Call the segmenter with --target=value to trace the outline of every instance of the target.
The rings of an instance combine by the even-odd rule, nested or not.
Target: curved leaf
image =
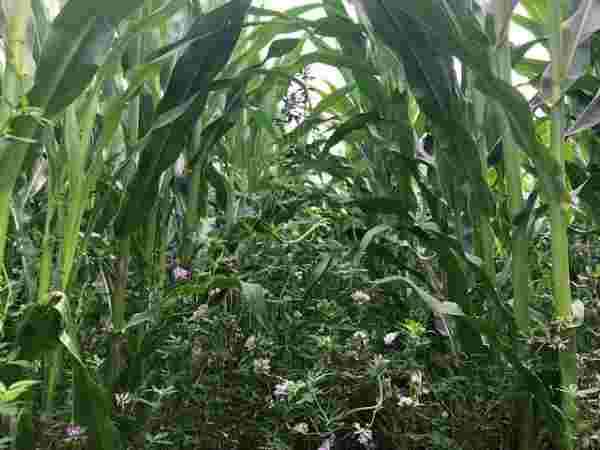
[[[289,53],[295,49],[302,41],[301,39],[291,38],[287,38],[285,39],[280,39],[273,42],[270,47],[267,55],[265,61],[271,58],[279,58]]]
[[[438,300],[430,294],[416,285],[413,281],[406,277],[400,276],[393,276],[373,281],[373,284],[377,286],[394,282],[401,282],[407,285],[416,292],[419,297],[431,310],[434,313],[441,316],[449,315],[456,316],[463,316],[465,315],[459,305],[453,302],[442,302]]]
[[[157,109],[157,117],[173,109],[180,107],[195,98],[186,113],[168,126],[160,128],[152,132],[150,141],[141,153],[139,168],[128,189],[128,198],[117,220],[117,234],[122,237],[136,229],[145,219],[145,214],[151,210],[158,193],[158,185],[161,174],[178,158],[194,126],[195,122],[205,108],[212,81],[227,63],[240,35],[243,21],[250,6],[251,0],[234,0],[198,19],[188,34],[205,33],[205,37],[192,43],[177,62],[165,94]]]
[[[358,129],[363,129],[369,124],[380,120],[381,118],[378,112],[369,112],[367,113],[358,114],[352,117],[344,123],[336,127],[335,131],[326,143],[325,150],[328,150],[343,140],[348,135]]]
[[[381,224],[370,229],[363,237],[360,244],[359,250],[354,259],[354,264],[357,265],[359,264],[362,255],[375,237],[379,234],[392,229],[389,225]]]
[[[79,96],[91,81],[102,62],[112,42],[116,25],[143,4],[143,0],[108,0],[96,2],[90,2],[86,0],[71,0],[63,8],[52,24],[37,68],[34,86],[29,94],[29,102],[34,106],[43,108],[48,116],[52,116],[58,113]]]

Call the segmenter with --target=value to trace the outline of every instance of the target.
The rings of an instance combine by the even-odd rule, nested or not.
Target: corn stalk
[[[558,350],[561,376],[562,404],[564,419],[563,428],[561,432],[561,448],[565,450],[574,449],[574,438],[573,434],[577,411],[575,399],[577,384],[575,328],[572,327],[573,318],[570,282],[569,256],[566,213],[568,206],[554,199],[550,201],[550,213],[552,237],[551,241],[552,253],[552,271],[554,294],[554,315],[559,333],[563,342]],[[561,4],[560,0],[553,0],[550,6],[549,24],[551,55],[551,95],[549,102],[551,121],[551,155],[558,163],[561,169],[561,176],[565,177],[562,135],[564,123],[561,85],[566,75],[561,63],[563,47],[562,36],[562,19]]]

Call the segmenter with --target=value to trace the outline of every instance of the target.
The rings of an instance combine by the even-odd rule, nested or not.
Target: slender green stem
[[[127,286],[129,266],[130,248],[130,238],[120,241],[119,254],[119,258],[116,264],[115,282],[112,303],[112,317],[113,327],[117,330],[121,330],[125,325],[126,304],[127,292]]]
[[[511,238],[513,303],[513,311],[516,324],[522,333],[528,334],[530,321],[529,312],[530,292],[529,245],[526,226],[514,226],[514,220],[523,208],[525,203],[523,197],[521,164],[521,151],[516,145],[507,122],[499,108],[498,115],[503,119],[502,130],[502,137],[504,164],[507,192],[509,196],[509,216],[513,224]],[[535,416],[530,397],[527,393],[518,397],[514,404],[513,416],[514,426],[519,432],[514,444],[523,450],[534,448],[537,432],[535,428]],[[496,66],[499,77],[508,83],[512,85],[512,72],[511,49],[509,43],[504,40],[510,29],[510,22],[506,23],[506,18],[510,15],[510,11],[502,11],[499,7],[496,12],[495,23],[497,33]],[[517,392],[526,391],[523,387],[527,385],[527,381],[521,376],[517,376],[516,385],[522,387]],[[522,355],[527,349],[523,346],[519,346],[517,351]],[[505,2],[504,7],[512,6]]]
[[[550,206],[551,210],[552,242],[552,270],[553,280],[555,317],[560,324],[570,324],[572,320],[572,303],[571,294],[566,213],[560,202],[553,200]],[[561,15],[561,4],[560,0],[554,0],[551,4],[551,13],[549,22],[552,64],[552,92],[550,101],[552,126],[551,141],[551,156],[561,165],[561,175],[564,176],[564,158],[562,149],[563,110],[561,90],[561,82],[565,76],[561,63],[562,48]],[[574,449],[574,442],[573,433],[577,412],[575,397],[577,383],[575,334],[571,328],[567,328],[567,332],[561,331],[561,336],[567,343],[559,349],[559,360],[561,376],[562,405],[565,418],[564,427],[561,434],[561,447],[566,450]]]
[[[44,236],[42,241],[40,262],[39,263],[38,290],[38,302],[43,303],[47,301],[51,285],[52,259],[53,251],[54,249],[51,243],[53,239],[52,230],[52,223],[55,212],[55,207],[52,193],[49,193],[48,208],[45,225]]]
[[[494,233],[491,224],[491,218],[485,215],[479,213],[474,219],[477,236],[477,254],[482,260],[485,273],[491,282],[495,284],[496,277],[495,256],[496,250]],[[466,88],[471,99],[473,110],[473,117],[478,135],[477,140],[480,149],[481,171],[484,178],[487,178],[488,169],[487,160],[487,143],[485,129],[485,113],[486,101],[483,95],[478,91],[472,88],[472,76],[470,72],[466,72]]]
[[[530,294],[529,283],[530,279],[529,262],[529,244],[525,226],[513,227],[512,238],[512,273],[514,304],[514,314],[517,325],[522,332],[527,332],[529,327],[529,300]],[[521,212],[524,205],[522,186],[521,163],[521,152],[516,146],[509,128],[505,126],[502,138],[505,170],[509,196],[510,216],[512,221]],[[511,47],[503,46],[497,50],[499,73],[502,79],[510,83],[512,82]]]
[[[8,226],[10,207],[11,191],[0,191],[0,269],[5,269],[4,262],[7,234],[8,232]],[[4,277],[3,276],[4,270],[2,270],[2,274],[0,274],[0,278]]]
[[[3,82],[3,95],[2,104],[0,108],[0,127],[4,127],[7,120],[9,120],[13,110],[18,104],[18,100],[22,93],[22,83],[27,71],[26,62],[26,48],[27,28],[32,15],[31,4],[31,0],[19,0],[11,2],[9,10],[9,17],[7,17],[7,58]]]
[[[12,3],[7,26],[7,57],[3,79],[2,94],[2,99],[0,103],[0,130],[3,130],[13,115],[22,94],[22,80],[26,71],[25,63],[27,27],[31,16],[31,0],[20,0]],[[21,143],[5,149],[0,149],[0,167],[6,167],[11,169],[0,174],[0,268],[3,268],[8,227],[11,194],[16,178],[19,173],[28,145]],[[29,123],[25,122],[27,126],[12,130],[14,135],[31,138],[36,127],[31,125],[32,119]],[[23,121],[17,121],[17,125],[23,125]]]

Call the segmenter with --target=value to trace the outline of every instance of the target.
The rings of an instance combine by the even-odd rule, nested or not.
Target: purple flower
[[[176,281],[184,280],[188,280],[191,279],[191,271],[188,270],[180,266],[176,266],[173,270],[173,277],[174,277]]]
[[[75,440],[83,436],[84,432],[83,428],[77,425],[71,424],[66,427],[65,432],[68,441],[69,440]]]

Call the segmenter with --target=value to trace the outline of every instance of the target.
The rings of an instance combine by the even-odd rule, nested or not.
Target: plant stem
[[[22,93],[22,81],[26,71],[25,62],[25,47],[28,23],[31,18],[31,0],[16,0],[10,4],[8,21],[6,59],[5,70],[2,79],[2,97],[0,105],[0,130],[4,130],[14,113]],[[0,268],[3,268],[8,227],[11,192],[28,146],[22,144],[0,149],[0,164],[9,163],[5,166],[10,168],[14,175],[2,176],[0,191]],[[17,137],[21,135],[12,131]]]
[[[515,227],[513,224],[512,239],[512,273],[514,304],[514,313],[516,324],[522,332],[527,332],[529,328],[529,300],[530,294],[529,283],[530,279],[529,262],[529,245],[525,226]],[[507,123],[502,136],[505,171],[509,196],[511,222],[521,211],[524,206],[521,171],[521,154],[514,141]],[[512,82],[511,47],[503,46],[497,50],[499,73],[501,78],[510,83]]]
[[[499,109],[498,113],[504,123],[502,137],[504,165],[507,189],[509,196],[509,215],[512,225],[511,239],[513,303],[513,310],[515,322],[519,330],[524,334],[528,334],[530,321],[529,313],[530,289],[529,251],[530,245],[528,240],[526,224],[515,226],[514,221],[525,205],[523,197],[521,169],[521,154],[515,143],[507,122]],[[535,417],[530,396],[527,392],[526,381],[519,375],[516,380],[517,392],[525,392],[516,399],[514,404],[513,419],[514,426],[519,430],[515,443],[519,449],[527,450],[535,447],[536,432],[535,427]],[[512,72],[511,49],[509,43],[505,41],[502,34],[507,35],[510,29],[510,23],[504,23],[509,12],[503,11],[499,8],[496,12],[495,23],[497,33],[496,63],[498,76],[508,83],[512,85]],[[523,345],[517,351],[522,355],[525,349]]]
[[[14,0],[8,3],[7,32],[7,40],[6,65],[3,80],[3,95],[2,104],[0,110],[0,127],[4,127],[6,123],[10,118],[14,109],[18,104],[20,95],[22,94],[22,83],[27,71],[25,60],[26,54],[27,28],[32,15],[31,4],[31,0]]]
[[[558,200],[552,200],[550,207],[552,234],[552,273],[553,277],[555,318],[559,324],[570,324],[572,320],[572,314],[567,227],[567,221],[564,207]],[[561,4],[560,0],[554,0],[551,5],[551,11],[549,24],[550,32],[552,79],[552,91],[550,102],[552,126],[551,139],[551,155],[559,164],[561,168],[561,174],[564,178],[564,159],[562,151],[563,110],[562,106],[561,83],[564,76],[561,60],[562,51],[561,12]],[[576,360],[576,347],[575,334],[573,328],[567,328],[566,332],[560,330],[562,339],[566,339],[566,346],[559,348],[559,361],[561,376],[562,402],[564,421],[561,436],[561,448],[565,450],[574,449],[573,431],[577,413],[575,395],[577,383]]]

